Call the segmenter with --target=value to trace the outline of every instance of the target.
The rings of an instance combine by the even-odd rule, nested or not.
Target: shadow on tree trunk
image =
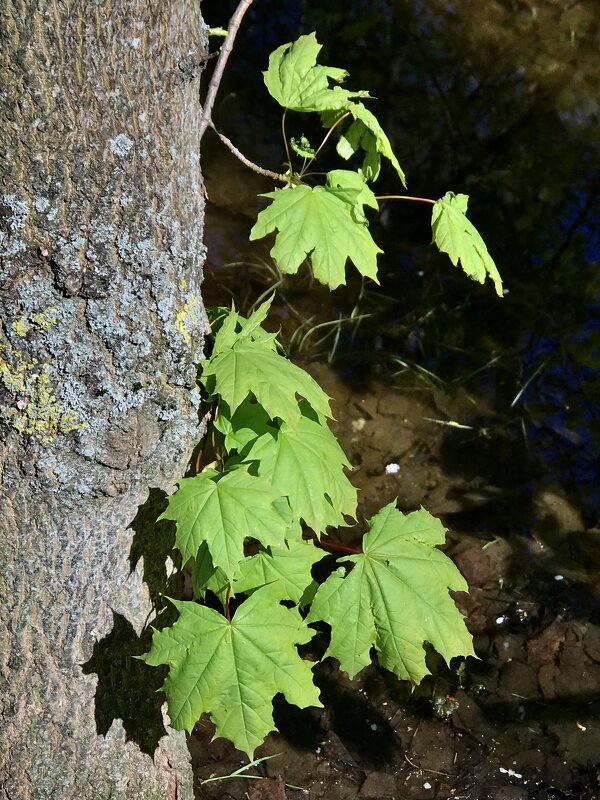
[[[167,505],[167,494],[161,490],[151,489],[147,501],[142,505],[130,526],[134,532],[129,558],[131,573],[143,557],[143,576],[152,604],[152,627],[148,623],[139,636],[129,621],[122,615],[113,611],[113,627],[110,633],[94,645],[92,656],[82,667],[84,674],[97,674],[98,680],[95,696],[95,717],[97,733],[105,737],[115,719],[122,719],[127,739],[138,744],[141,751],[152,757],[166,731],[161,708],[165,700],[161,690],[168,669],[151,667],[136,658],[149,650],[153,631],[173,624],[177,616],[175,609],[164,597],[181,597],[183,580],[177,553],[173,549],[175,538],[175,524],[169,520],[156,521]],[[174,563],[170,575],[167,570],[168,558]]]

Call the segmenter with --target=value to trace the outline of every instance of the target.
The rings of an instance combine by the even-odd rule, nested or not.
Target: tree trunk
[[[189,758],[183,734],[165,733],[157,689],[165,676],[130,657],[146,648],[144,630],[159,589],[169,584],[164,561],[172,543],[172,530],[153,525],[163,497],[157,490],[140,512],[150,486],[168,488],[182,472],[200,432],[194,365],[201,359],[206,324],[200,293],[204,204],[198,152],[199,78],[207,43],[198,0],[0,0],[0,431],[0,553],[0,672],[0,787],[6,800],[176,799],[192,797]]]

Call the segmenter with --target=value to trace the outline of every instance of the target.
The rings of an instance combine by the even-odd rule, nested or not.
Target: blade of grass
[[[282,754],[274,754],[272,755],[268,755],[254,760],[248,764],[241,767],[228,775],[211,777],[200,782],[201,784],[237,778],[254,779],[261,779],[265,776],[247,775],[242,774],[247,770],[250,769],[263,762],[272,758],[278,757]]]

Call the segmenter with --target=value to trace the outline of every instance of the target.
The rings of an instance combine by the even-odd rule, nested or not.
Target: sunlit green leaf
[[[287,701],[302,708],[321,705],[317,688],[312,681],[312,663],[299,657],[296,645],[308,643],[314,634],[302,619],[295,608],[289,609],[272,600],[269,586],[257,591],[238,608],[231,621],[212,609],[190,602],[172,601],[181,614],[173,626],[153,633],[152,649],[142,659],[152,666],[169,665],[169,674],[163,686],[167,699],[171,724],[175,729],[191,731],[202,714],[208,712],[216,727],[216,737],[225,737],[252,759],[254,751],[274,727],[271,702],[277,693],[282,693]]]
[[[264,347],[263,343],[241,338],[229,349],[223,350],[202,365],[202,380],[213,395],[218,395],[228,406],[231,413],[235,413],[238,407],[252,394],[271,418],[279,418],[293,425],[299,421],[301,414],[297,399],[298,394],[303,397],[321,418],[331,417],[328,397],[307,373],[276,352]]]
[[[256,441],[246,456],[247,461],[258,461],[258,474],[288,497],[295,514],[316,532],[324,532],[328,525],[346,525],[344,515],[355,517],[357,492],[344,473],[344,468],[351,468],[347,458],[329,428],[303,416],[298,425],[293,428],[283,423],[280,430],[265,435]]]
[[[427,640],[448,662],[456,655],[474,655],[471,638],[448,590],[467,590],[467,584],[451,560],[435,546],[444,542],[444,529],[440,522],[423,509],[404,516],[392,503],[381,510],[371,521],[369,530],[363,538],[363,554],[342,558],[353,565],[349,575],[344,567],[337,570],[319,587],[308,618],[309,623],[322,619],[331,625],[331,642],[326,654],[338,659],[342,668],[352,677],[371,661],[370,650],[375,645],[380,663],[399,677],[417,683],[428,673],[423,645]]]
[[[374,193],[367,184],[362,175],[354,171],[344,170],[331,170],[327,175],[327,187],[337,196],[345,202],[352,206],[354,216],[360,222],[365,222],[366,218],[363,209],[363,204],[378,210],[379,208],[378,202]]]
[[[348,74],[345,70],[316,64],[318,55],[322,46],[317,42],[315,33],[301,36],[294,42],[285,44],[278,48],[270,55],[268,70],[263,73],[266,86],[272,97],[285,108],[297,111],[321,111],[346,108],[354,97],[368,97],[368,93],[363,91],[351,92],[338,86],[330,88],[329,81],[343,82]]]
[[[468,195],[447,192],[445,196],[436,202],[433,208],[432,219],[433,242],[437,245],[440,251],[448,254],[454,266],[460,263],[464,272],[470,277],[480,283],[484,282],[487,275],[492,279],[498,296],[503,297],[502,280],[495,264],[488,251],[484,241],[478,231],[466,216],[468,201]]]
[[[309,257],[315,278],[333,289],[345,282],[345,266],[348,259],[352,261],[360,273],[377,281],[377,256],[381,251],[372,239],[365,219],[357,219],[353,206],[339,196],[339,190],[321,186],[312,188],[304,184],[265,194],[274,202],[260,213],[250,235],[251,240],[259,239],[274,231],[278,232],[271,254],[281,271],[288,274],[294,274],[305,259]]]
[[[347,160],[361,148],[365,153],[361,171],[366,181],[375,181],[380,173],[381,157],[387,158],[393,166],[404,186],[406,186],[405,175],[392,149],[390,141],[373,113],[359,102],[350,104],[347,109],[355,120],[339,139],[337,147],[338,154]],[[330,114],[323,118],[328,127],[336,120]]]
[[[255,555],[242,561],[234,583],[235,592],[249,592],[268,584],[273,598],[277,600],[289,599],[298,604],[312,581],[311,572],[312,566],[328,554],[324,551],[318,548],[311,541],[291,540],[282,546],[263,548]]]
[[[199,549],[197,554],[191,561],[192,583],[195,598],[204,598],[207,589],[215,594],[224,602],[226,590],[229,585],[229,581],[226,574],[222,568],[215,568],[206,542],[203,542]]]
[[[283,542],[289,535],[293,522],[289,506],[278,503],[283,494],[266,481],[250,474],[242,467],[220,477],[214,470],[206,470],[193,477],[179,480],[179,488],[168,500],[168,507],[159,519],[167,519],[176,521],[176,547],[181,551],[183,563],[196,556],[203,542],[207,543],[214,566],[222,568],[231,580],[240,560],[244,557],[243,546],[244,540],[249,537],[256,539],[266,546]]]
[[[227,452],[234,450],[240,452],[249,444],[270,430],[270,417],[260,404],[250,402],[247,398],[238,407],[232,416],[227,406],[224,402],[219,404],[219,413],[213,424],[216,429],[224,435],[224,444]]]
[[[229,350],[236,343],[244,339],[258,343],[271,350],[277,350],[276,334],[267,333],[261,326],[266,318],[272,302],[273,295],[262,304],[246,319],[233,308],[227,312],[216,334],[213,345],[213,357],[222,351]]]

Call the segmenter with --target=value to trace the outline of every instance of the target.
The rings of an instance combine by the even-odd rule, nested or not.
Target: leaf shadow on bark
[[[147,587],[152,605],[152,610],[148,617],[152,624],[147,623],[140,635],[123,615],[113,611],[113,627],[110,633],[95,644],[91,658],[82,667],[84,674],[97,674],[98,680],[95,697],[95,717],[97,733],[105,737],[115,720],[122,720],[127,740],[137,743],[143,753],[153,756],[161,738],[167,734],[161,709],[166,697],[161,691],[168,669],[151,667],[136,658],[149,650],[153,631],[173,624],[178,613],[165,597],[180,597],[183,589],[183,577],[173,548],[175,540],[175,524],[169,520],[156,521],[167,505],[167,495],[161,490],[151,489],[147,501],[140,507],[130,526],[134,533],[129,556],[130,572],[134,571],[140,559],[143,558],[143,580]],[[166,564],[169,557],[176,568],[168,575]]]

